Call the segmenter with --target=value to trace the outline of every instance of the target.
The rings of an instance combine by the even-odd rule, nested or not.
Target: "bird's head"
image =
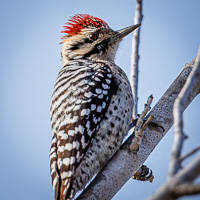
[[[119,43],[122,39],[124,37],[134,30],[140,26],[140,24],[135,25],[116,31],[112,30],[105,21],[101,20],[100,18],[94,17],[90,15],[84,14],[80,14],[72,17],[66,24],[62,33],[66,34],[62,39],[62,50],[63,66],[70,60],[77,59],[83,59],[102,60],[113,61],[116,53],[117,48]]]

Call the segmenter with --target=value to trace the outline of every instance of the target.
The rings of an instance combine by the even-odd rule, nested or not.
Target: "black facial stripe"
[[[93,41],[87,38],[85,38],[83,43],[93,43]]]
[[[75,50],[79,49],[84,45],[87,43],[93,43],[93,41],[87,38],[84,38],[83,41],[79,42],[77,42],[74,44],[73,45],[70,49],[71,50]]]
[[[85,58],[89,57],[94,54],[99,54],[101,52],[105,52],[107,50],[108,46],[108,39],[107,39],[105,40],[104,40],[101,42],[95,45],[93,49],[91,51],[84,55],[84,59]]]
[[[74,44],[73,45],[69,50],[75,50],[79,49],[82,44],[82,42],[78,42]]]

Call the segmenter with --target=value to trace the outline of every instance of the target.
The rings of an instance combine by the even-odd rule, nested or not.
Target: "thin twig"
[[[183,156],[179,158],[180,163],[181,162],[194,154],[200,150],[200,146],[199,146],[195,148],[194,149]]]
[[[140,34],[140,30],[141,28],[134,30],[132,41],[132,46],[131,65],[131,75],[130,79],[131,85],[132,90],[134,99],[133,118],[134,119],[136,119],[137,115],[137,110],[138,92],[138,80],[139,62],[139,52]],[[143,7],[142,5],[143,1],[141,0],[136,0],[136,6],[134,20],[134,24],[141,24],[142,22],[143,15],[142,12]]]
[[[139,146],[141,142],[143,135],[144,131],[150,122],[152,121],[153,117],[151,116],[150,115],[144,124],[144,119],[147,114],[149,111],[151,107],[150,106],[152,102],[153,98],[153,97],[154,96],[150,95],[147,101],[147,102],[144,107],[144,110],[138,119],[134,130],[134,137],[132,142],[130,146],[130,150],[134,152],[137,152],[139,150]]]
[[[200,71],[200,48],[199,48],[195,62],[194,67],[191,74],[189,76],[183,88],[176,99],[173,110],[174,122],[174,142],[172,148],[171,160],[170,162],[168,178],[170,178],[174,176],[181,167],[180,157],[183,146],[184,138],[185,140],[185,135],[183,129],[183,113],[184,109],[183,107],[184,103],[187,99],[190,94],[191,90],[191,89],[193,86],[194,80],[195,82],[197,72]]]

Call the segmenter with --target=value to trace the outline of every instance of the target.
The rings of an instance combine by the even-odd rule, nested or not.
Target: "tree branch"
[[[174,105],[173,113],[174,119],[174,142],[172,148],[172,152],[170,164],[168,177],[170,178],[174,176],[181,167],[181,163],[179,158],[180,158],[183,145],[183,144],[185,137],[183,130],[183,116],[184,106],[183,108],[184,103],[190,96],[193,86],[194,85],[200,80],[200,48],[199,50],[196,57],[194,67],[185,84],[183,88],[176,99]],[[200,91],[200,85],[199,87],[198,85],[199,89]]]
[[[166,200],[172,200],[176,199],[176,196],[172,195],[177,192],[175,191],[176,187],[176,186],[180,185],[183,183],[191,182],[195,180],[200,174],[200,155],[197,156],[197,157],[184,168],[177,173],[172,179],[168,179],[168,181],[148,200],[161,200],[159,199]]]
[[[174,190],[173,195],[174,196],[177,198],[182,196],[191,195],[200,194],[200,184],[196,184],[187,183],[183,184],[176,186]]]
[[[200,155],[192,162],[184,168],[178,173],[178,169],[179,171],[181,167],[180,157],[182,149],[184,137],[183,130],[183,112],[185,108],[184,105],[189,101],[187,100],[191,98],[192,93],[195,87],[198,92],[200,91],[200,48],[199,48],[192,71],[188,77],[186,82],[183,88],[177,98],[174,105],[174,111],[173,109],[175,127],[175,131],[173,147],[169,171],[169,177],[167,182],[159,189],[157,191],[150,199],[151,200],[157,200],[161,199],[166,200],[176,199],[176,196],[173,195],[177,192],[175,190],[177,186],[186,182],[191,182],[200,175]],[[192,155],[192,153],[189,154]]]
[[[130,82],[134,99],[133,118],[134,119],[136,119],[137,115],[137,110],[138,92],[138,82],[139,56],[139,52],[140,34],[140,30],[141,28],[134,30],[132,41],[132,46],[131,65],[131,69]],[[142,22],[143,17],[142,10],[143,9],[142,2],[143,4],[142,0],[136,0],[136,6],[134,20],[134,24],[141,24]]]
[[[129,179],[141,166],[145,161],[156,146],[164,136],[171,127],[173,123],[173,117],[172,113],[175,100],[183,87],[193,67],[193,62],[185,66],[183,70],[158,102],[150,112],[149,115],[153,116],[153,121],[163,127],[165,131],[163,132],[157,129],[148,129],[144,132],[144,136],[141,143],[139,150],[136,154],[130,151],[130,144],[133,138],[133,135],[129,137],[125,143],[117,153],[113,157],[110,161],[98,174],[95,178],[77,199],[80,200],[100,200],[104,199],[108,200],[112,198]],[[192,101],[199,93],[199,89],[196,84],[200,84],[200,78],[199,81],[194,84],[188,97],[183,104],[183,109],[184,111]]]

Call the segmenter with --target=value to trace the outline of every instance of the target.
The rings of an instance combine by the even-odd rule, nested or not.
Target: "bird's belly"
[[[123,91],[121,95],[118,94],[113,96],[112,100],[111,98],[111,103],[105,116],[105,119],[101,122],[100,127],[100,128],[96,134],[92,142],[93,149],[96,153],[96,158],[99,162],[100,166],[101,169],[106,163],[119,148],[122,142],[128,131],[128,127],[131,122],[132,112],[131,100],[132,96],[129,98]]]
[[[116,93],[112,96],[110,104],[104,118],[100,124],[99,129],[94,135],[88,148],[81,162],[77,168],[75,174],[75,182],[76,187],[75,190],[79,190],[84,188],[85,184],[101,169],[119,148],[122,142],[128,131],[128,127],[131,122],[132,116],[133,103],[133,99],[129,83],[125,82],[118,83],[118,89]]]

